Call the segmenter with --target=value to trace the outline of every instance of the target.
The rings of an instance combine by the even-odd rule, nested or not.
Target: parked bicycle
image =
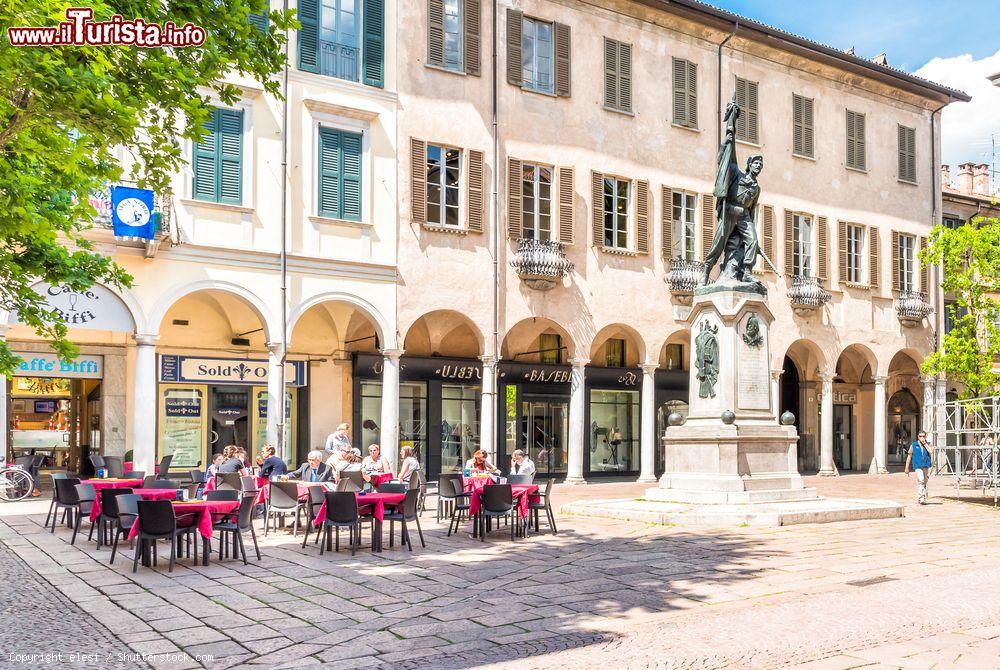
[[[25,499],[31,495],[35,487],[35,483],[33,477],[25,470],[19,466],[0,467],[0,500],[7,502],[13,502]]]

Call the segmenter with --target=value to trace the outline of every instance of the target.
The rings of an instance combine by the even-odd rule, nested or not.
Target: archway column
[[[480,419],[480,447],[489,455],[491,462],[495,463],[497,442],[496,436],[497,424],[496,418],[497,398],[496,372],[497,358],[491,355],[480,356],[482,363],[482,381]]]
[[[135,372],[132,407],[135,414],[132,433],[133,469],[149,473],[154,473],[156,458],[156,424],[157,409],[156,386],[156,343],[159,336],[147,334],[134,334],[136,345]]]
[[[266,344],[268,351],[268,369],[266,402],[267,406],[266,429],[266,440],[268,444],[278,446],[280,427],[284,426],[285,421],[284,412],[284,398],[285,394],[282,382],[282,368],[281,361],[284,348],[282,342],[270,342]],[[276,455],[287,461],[294,453],[294,445],[289,445],[282,441],[283,449]],[[287,437],[288,431],[284,430]]]
[[[770,389],[771,401],[771,406],[775,416],[777,417],[780,424],[780,378],[784,371],[782,369],[772,370],[771,371]]]
[[[822,382],[821,419],[820,461],[819,476],[834,476],[839,474],[835,465],[833,453],[833,383],[834,375],[828,372],[821,372],[819,376]]]
[[[585,367],[590,359],[575,356],[571,361],[572,367],[570,383],[571,387],[569,410],[568,440],[569,444],[566,484],[585,484],[584,474],[584,457],[585,451],[584,436],[586,432],[585,419]]]
[[[388,459],[393,471],[398,473],[399,458],[399,359],[403,353],[403,349],[387,349],[382,351],[383,357],[382,386],[381,390],[380,439],[380,451]],[[421,465],[426,468],[426,463]]]
[[[655,402],[655,371],[659,368],[657,363],[646,363],[641,366],[643,374],[641,393],[640,415],[641,419],[640,434],[640,473],[637,482],[655,482],[656,433],[655,426],[656,407]]]
[[[886,436],[887,403],[886,396],[886,376],[874,376],[873,429],[873,459],[869,469],[869,474],[887,474],[887,456],[888,448]]]

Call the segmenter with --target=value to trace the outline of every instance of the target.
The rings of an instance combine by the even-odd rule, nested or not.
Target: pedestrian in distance
[[[911,468],[915,471],[917,479],[917,487],[918,503],[922,505],[926,503],[930,473],[932,462],[930,451],[926,441],[926,432],[920,430],[915,441],[910,445],[904,469],[905,474],[909,476]]]

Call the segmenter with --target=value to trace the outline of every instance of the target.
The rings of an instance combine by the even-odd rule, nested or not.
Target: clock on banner
[[[154,194],[152,190],[123,186],[116,186],[112,188],[111,201],[111,210],[114,233],[116,237],[149,240],[154,239],[156,214],[154,210]]]

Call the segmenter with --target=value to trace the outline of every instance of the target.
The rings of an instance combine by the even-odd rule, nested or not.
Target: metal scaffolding
[[[973,399],[948,401],[937,405],[935,415],[943,418],[943,430],[938,431],[934,446],[934,474],[950,475],[955,478],[956,494],[960,496],[962,486],[969,488],[981,488],[984,494],[992,489],[995,506],[1000,492],[1000,395]]]

